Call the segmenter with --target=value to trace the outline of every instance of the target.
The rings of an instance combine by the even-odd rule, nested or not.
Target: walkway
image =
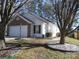
[[[79,46],[78,46],[71,44],[65,44],[67,43],[63,44],[59,44],[59,38],[60,40],[59,36],[58,38],[53,39],[48,42],[48,47],[52,49],[63,51],[73,51],[71,52],[79,51]]]

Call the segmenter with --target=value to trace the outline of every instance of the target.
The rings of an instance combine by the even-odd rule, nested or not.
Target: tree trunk
[[[60,44],[64,44],[65,42],[65,34],[61,33],[60,40]]]
[[[0,47],[5,47],[5,36],[4,38],[5,32],[5,28],[6,27],[0,26],[0,38],[1,44],[2,46]]]

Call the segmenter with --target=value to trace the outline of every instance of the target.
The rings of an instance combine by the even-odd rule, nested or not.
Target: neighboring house
[[[56,34],[59,33],[58,26],[57,28],[56,24],[51,22],[36,15],[31,12],[24,11],[26,12],[22,11],[24,12],[20,11],[22,12],[16,14],[11,21],[7,24],[6,29],[6,34],[4,35],[11,37],[43,37],[41,36],[45,37],[45,35],[47,32],[51,32],[52,33],[52,37],[56,37]]]

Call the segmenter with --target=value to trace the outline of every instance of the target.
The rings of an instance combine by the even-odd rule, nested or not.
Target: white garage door
[[[27,37],[27,36],[28,32],[27,34],[28,30],[27,26],[22,26],[21,29],[21,36],[23,37]]]
[[[9,31],[9,36],[21,37],[19,36],[23,37],[27,37],[27,31],[28,33],[27,26],[10,26]]]

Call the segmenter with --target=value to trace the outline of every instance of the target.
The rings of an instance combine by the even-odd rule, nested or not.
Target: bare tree
[[[78,11],[79,7],[79,0],[54,0],[53,3],[54,11],[53,9],[55,19],[58,27],[60,31],[60,44],[64,44],[65,42],[65,37],[79,27],[79,26],[77,27],[73,30],[71,30],[73,24],[75,19],[75,17]]]
[[[76,15],[79,15],[79,0],[50,0],[51,1],[49,5],[46,4],[44,6],[43,5],[41,9],[43,13],[45,13],[45,15],[48,15],[46,17],[52,17],[52,22],[56,22],[60,32],[60,44],[64,44],[65,43],[65,37],[76,30],[76,29],[79,28],[79,26],[77,26],[75,29],[72,29],[72,26],[73,26],[74,22],[77,20],[75,18],[78,17]],[[45,17],[43,17],[43,15],[42,16],[43,18],[45,19]],[[39,6],[38,9],[39,9]],[[52,5],[51,5],[52,4]],[[78,20],[78,19],[77,19]],[[71,29],[72,29],[72,30]]]
[[[27,0],[25,0],[19,4],[15,7],[14,7],[16,3],[16,0],[0,0],[0,14],[1,18],[0,23],[0,40],[3,40],[4,44],[5,42],[5,37],[4,39],[5,31],[6,26],[11,19],[13,14],[20,8],[27,2],[29,1]]]

